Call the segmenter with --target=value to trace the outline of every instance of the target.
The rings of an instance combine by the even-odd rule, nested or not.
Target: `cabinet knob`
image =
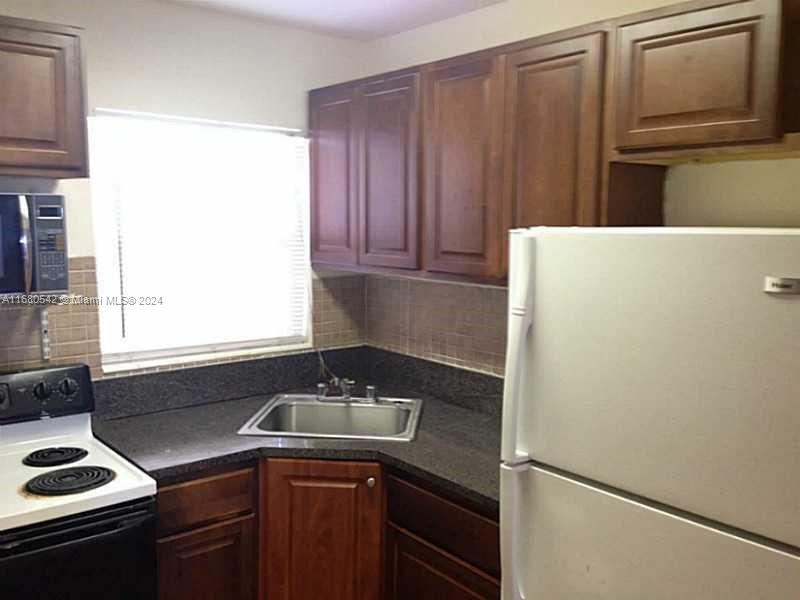
[[[372,488],[374,488],[376,484],[376,480],[374,477],[371,477],[367,478],[366,483],[367,487]]]

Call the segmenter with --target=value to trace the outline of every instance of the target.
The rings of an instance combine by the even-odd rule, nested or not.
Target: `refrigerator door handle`
[[[528,336],[531,329],[530,317],[524,312],[517,313],[516,309],[512,309],[509,320],[506,373],[506,377],[504,385],[503,428],[501,454],[501,460],[509,464],[522,462],[528,459],[527,454],[519,452],[517,448],[520,397],[522,390],[523,379],[522,372],[525,367]]]
[[[529,462],[513,464],[501,464],[501,501],[500,524],[501,546],[501,570],[502,574],[501,589],[501,600],[525,600],[526,596],[522,587],[520,557],[522,553],[520,546],[519,537],[521,533],[521,525],[520,478],[532,467]]]
[[[510,233],[509,296],[509,311],[507,353],[504,389],[503,422],[501,461],[510,464],[527,461],[528,457],[524,449],[517,448],[520,397],[522,392],[527,359],[528,339],[532,329],[533,297],[534,278],[533,272],[536,256],[536,239],[521,229]]]

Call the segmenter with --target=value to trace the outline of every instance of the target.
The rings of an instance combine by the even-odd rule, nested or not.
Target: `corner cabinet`
[[[81,54],[80,30],[76,28],[0,16],[0,176],[84,177],[87,173],[86,144],[86,125]]]
[[[424,149],[425,265],[427,271],[483,277],[501,277],[506,217],[499,200],[502,194],[503,86],[503,56],[489,56],[473,59],[460,59],[434,64],[425,70],[425,114],[423,128]]]
[[[706,8],[681,5],[621,25],[618,31],[617,98],[616,147],[621,150],[741,142],[776,139],[781,135],[780,105],[781,87],[781,44],[782,0],[740,0],[733,2],[719,2]]]
[[[262,575],[266,598],[272,600],[380,600],[381,589],[384,489],[380,465],[375,463],[281,459],[269,459],[266,463],[266,480],[264,498],[265,523],[262,533]]]
[[[419,269],[419,206],[417,177],[419,156],[420,94],[419,72],[404,72],[355,84],[348,84],[311,92],[309,101],[311,140],[311,259],[318,264]]]

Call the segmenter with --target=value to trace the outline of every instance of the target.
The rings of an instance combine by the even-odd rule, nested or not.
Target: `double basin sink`
[[[239,435],[347,439],[394,441],[411,441],[415,436],[422,408],[422,401],[417,399],[383,398],[376,400],[353,398],[346,400],[321,399],[314,394],[282,394],[274,397],[252,417],[239,431]]]

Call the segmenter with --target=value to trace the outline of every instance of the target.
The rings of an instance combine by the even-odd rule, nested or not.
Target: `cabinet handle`
[[[376,480],[374,477],[371,477],[367,478],[366,483],[367,487],[372,488],[374,488],[376,484]]]

